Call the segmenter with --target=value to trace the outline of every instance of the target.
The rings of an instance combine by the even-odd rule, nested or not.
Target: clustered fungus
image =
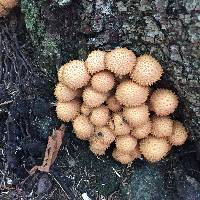
[[[17,0],[0,0],[0,17],[6,16],[10,11],[10,10],[16,6],[18,2]]]
[[[178,146],[184,144],[188,136],[187,130],[182,123],[171,119],[170,115],[175,111],[178,105],[178,97],[172,90],[161,88],[154,90],[150,87],[162,77],[163,70],[159,62],[150,55],[143,55],[137,58],[133,52],[126,48],[117,48],[108,52],[97,50],[90,53],[85,61],[74,60],[61,66],[58,72],[58,77],[59,83],[56,85],[54,94],[57,99],[56,110],[58,118],[65,122],[72,122],[75,134],[77,138],[88,141],[92,152],[97,155],[104,155],[111,144],[116,145],[111,156],[122,164],[128,164],[139,158],[143,155],[145,159],[151,162],[156,162],[164,158],[173,146]]]

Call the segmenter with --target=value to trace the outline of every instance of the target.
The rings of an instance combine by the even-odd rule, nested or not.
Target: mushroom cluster
[[[72,122],[76,137],[80,139],[89,141],[91,151],[97,155],[103,155],[113,142],[116,148],[113,151],[112,157],[123,164],[128,164],[137,158],[139,158],[143,155],[149,162],[155,162],[160,160],[165,157],[173,145],[177,146],[182,144],[186,141],[188,133],[182,123],[172,120],[169,115],[173,113],[178,105],[178,97],[171,90],[160,88],[154,91],[150,87],[162,77],[163,70],[159,62],[150,55],[143,55],[137,58],[133,52],[126,48],[117,48],[108,52],[97,50],[90,53],[85,61],[73,60],[60,67],[58,74],[58,78],[59,82],[56,86],[54,93],[57,99],[56,110],[58,118],[65,122]]]
[[[17,0],[0,0],[0,17],[6,16],[12,8],[14,8],[17,4]]]

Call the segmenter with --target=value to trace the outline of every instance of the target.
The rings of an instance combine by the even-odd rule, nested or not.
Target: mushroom
[[[77,138],[81,139],[82,140],[87,140],[93,135],[94,131],[94,127],[91,122],[90,122],[88,117],[84,115],[80,115],[76,117],[76,118],[73,122],[73,127]]]
[[[8,14],[9,10],[13,8],[17,5],[18,1],[16,0],[0,0],[0,17],[6,16]]]
[[[97,127],[95,128],[95,132],[94,137],[100,141],[101,142],[105,144],[110,145],[115,139],[115,137],[112,130],[107,126],[103,126],[105,127]]]
[[[113,123],[111,124],[110,125],[114,124],[113,125],[113,129],[114,133],[116,136],[123,135],[127,135],[129,134],[131,129],[129,125],[124,121],[122,113],[114,113],[112,118],[112,122],[109,123]]]
[[[100,126],[98,127],[104,126],[106,125],[110,118],[109,109],[105,106],[103,105],[99,107],[93,109],[90,116],[90,121],[96,126]]]
[[[107,98],[107,94],[98,92],[96,91],[91,87],[86,87],[84,91],[83,92],[83,101],[87,106],[92,107],[90,108],[98,107],[105,102]]]
[[[76,117],[80,112],[80,102],[77,100],[75,99],[69,102],[65,102],[63,103],[61,102],[57,102],[56,105],[56,109],[57,117],[62,120],[62,121],[67,122],[74,120]]]
[[[166,116],[162,117],[153,117],[152,120],[152,129],[151,131],[152,135],[156,136],[157,137],[167,137],[172,135],[173,120],[170,119],[170,117]]]
[[[103,71],[96,73],[91,79],[91,85],[93,89],[99,92],[106,93],[112,89],[114,85],[115,81],[114,82],[114,77],[112,73],[108,71]]]
[[[136,127],[141,125],[148,121],[149,121],[149,115],[148,106],[144,104],[143,105],[135,107],[133,107],[127,108],[129,107],[124,107],[123,111],[123,115],[126,120],[127,120],[128,124],[132,127]]]
[[[141,152],[140,154],[139,150],[137,146],[136,147],[132,153],[125,153],[120,151],[116,148],[114,149],[112,154],[113,158],[122,164],[131,164],[136,158],[140,158],[141,156]]]
[[[172,135],[169,137],[168,138],[169,141],[172,145],[179,146],[184,144],[188,136],[187,130],[186,129],[181,122],[177,121],[174,121],[173,124]]]
[[[73,90],[61,83],[58,83],[56,86],[54,94],[59,102],[66,102],[70,101],[76,97],[78,93],[78,90]]]
[[[131,135],[137,139],[141,139],[145,138],[151,133],[151,129],[152,125],[151,121],[148,121],[143,124],[132,129],[134,130],[131,131]]]
[[[63,75],[62,81],[63,79],[64,84],[66,84],[69,88],[74,89],[74,90],[82,87],[86,85],[90,79],[90,75],[88,73],[83,61],[75,60],[73,60],[66,64],[63,70],[62,77]]]
[[[131,74],[132,79],[137,83],[144,86],[152,85],[153,84],[160,79],[163,72],[163,70],[161,66],[157,60],[150,55],[146,55],[146,54],[137,58],[137,63]]]
[[[2,7],[4,6],[0,4],[0,17],[6,16],[8,13],[8,11],[4,9],[6,8]]]
[[[92,51],[88,56],[85,62],[85,65],[89,73],[92,75],[97,72],[101,71],[105,69],[105,58],[106,52],[98,50],[96,51]]]
[[[140,145],[139,143],[141,153],[147,160],[151,162],[155,162],[159,161],[166,156],[169,151],[171,148],[171,146],[166,139],[162,138],[158,138],[151,136],[150,136],[146,138],[141,140]]]
[[[87,116],[89,116],[92,110],[92,108],[83,103],[81,106],[81,113]]]
[[[136,63],[136,57],[134,53],[126,48],[117,48],[107,53],[105,57],[106,68],[112,72],[113,72],[118,76],[129,74],[132,70]]]
[[[93,138],[90,139],[90,150],[96,155],[104,155],[109,146],[110,145],[105,144],[107,143],[103,143],[98,139],[93,137]]]
[[[115,141],[117,150],[124,153],[132,153],[134,150],[137,144],[137,140],[133,137],[129,135],[124,135],[122,136],[118,136]]]
[[[151,109],[157,114],[155,115],[162,116],[166,116],[174,112],[178,105],[178,99],[177,95],[174,94],[171,90],[165,89],[158,89],[154,91],[150,98]]]
[[[147,99],[149,91],[148,87],[144,87],[137,84],[129,80],[128,80],[119,84],[116,90],[116,91],[115,95],[117,100],[123,105],[127,106],[128,107],[137,106],[143,104]]]
[[[64,69],[67,64],[63,65],[59,68],[57,75],[58,73],[58,80],[59,82],[63,82],[63,73]]]
[[[107,106],[111,111],[116,112],[120,111],[122,107],[119,102],[114,95],[109,97],[108,98],[106,102]]]

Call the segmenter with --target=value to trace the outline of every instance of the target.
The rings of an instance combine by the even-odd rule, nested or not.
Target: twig
[[[7,105],[13,102],[13,100],[8,100],[10,101],[6,101],[2,103],[0,103],[0,107],[1,106]]]

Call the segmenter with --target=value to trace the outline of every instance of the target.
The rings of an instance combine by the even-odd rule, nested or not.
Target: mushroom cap
[[[141,125],[148,121],[149,121],[149,115],[148,106],[144,104],[136,107],[132,107],[128,108],[129,107],[124,107],[123,111],[123,115],[127,121],[130,126],[132,127],[136,127]]]
[[[58,118],[65,122],[68,122],[75,119],[76,117],[80,112],[80,102],[77,100],[75,99],[69,102],[61,103],[63,102],[57,102],[56,106],[56,110],[57,116]]]
[[[90,140],[90,150],[96,155],[104,155],[106,151],[109,146],[110,145],[106,145],[108,144],[102,142],[102,141],[95,137],[92,137]]]
[[[133,137],[129,135],[126,135],[122,136],[118,136],[115,141],[117,150],[122,152],[125,153],[132,153],[134,150],[137,144],[137,140]]]
[[[4,6],[0,4],[0,17],[6,16],[8,13],[8,11],[4,9],[6,8]]]
[[[94,89],[99,92],[106,93],[112,89],[114,85],[115,81],[114,80],[114,76],[111,72],[107,71],[103,71],[96,73],[91,79],[91,85],[93,88]]]
[[[132,70],[136,63],[136,57],[134,53],[126,48],[117,48],[107,53],[105,57],[105,61],[107,69],[111,71],[112,72],[114,72],[117,76],[129,74]]]
[[[123,135],[128,135],[130,133],[130,129],[131,130],[129,125],[124,121],[122,113],[114,113],[113,115],[112,122],[113,120],[114,129],[114,133],[116,136]]]
[[[121,110],[122,106],[121,105],[114,95],[109,97],[108,98],[106,102],[107,106],[110,110],[114,112],[119,112],[117,111]]]
[[[149,91],[148,87],[144,87],[139,85],[135,83],[130,80],[126,81],[125,81],[119,84],[116,90],[116,91],[115,95],[117,100],[122,104],[128,107],[141,105],[143,103],[147,100],[148,95]]]
[[[112,155],[114,159],[121,163],[122,164],[131,164],[133,162],[134,158],[131,154],[124,153],[115,148],[113,151]]]
[[[166,116],[162,117],[153,117],[152,120],[152,127],[151,134],[157,137],[167,137],[172,135],[173,120],[170,119],[170,117]]]
[[[108,145],[110,145],[115,139],[115,137],[112,130],[107,126],[103,126],[105,127],[97,127],[95,128],[95,132],[94,137],[99,140],[99,141]]]
[[[136,65],[131,74],[131,78],[137,83],[144,86],[152,85],[153,84],[161,78],[163,71],[162,67],[161,66],[157,60],[150,55],[146,55],[146,54],[137,58],[137,62]]]
[[[15,7],[17,5],[18,1],[16,0],[1,0],[0,3],[2,6],[3,7],[6,9],[11,9]]]
[[[150,98],[150,102],[152,110],[157,114],[155,115],[162,116],[166,116],[174,112],[178,105],[178,99],[177,95],[174,94],[171,90],[165,89],[158,89],[154,91]]]
[[[73,127],[77,138],[81,139],[82,140],[87,140],[93,135],[94,131],[94,127],[91,122],[90,122],[88,117],[84,115],[80,115],[78,116],[77,116],[73,122]]]
[[[105,102],[107,98],[107,94],[98,92],[96,91],[91,87],[89,87],[85,88],[85,89],[82,96],[83,96],[83,100],[86,105],[92,108],[97,107],[98,107]]]
[[[100,126],[98,127],[104,126],[106,125],[110,118],[110,116],[109,109],[105,106],[103,105],[99,107],[93,109],[90,116],[90,121],[96,126]]]
[[[131,132],[131,135],[137,139],[142,139],[147,137],[151,132],[151,128],[152,124],[151,126],[151,121],[148,121],[143,124],[134,128]]]
[[[165,157],[171,148],[171,146],[166,139],[162,138],[158,138],[151,136],[150,136],[146,138],[141,140],[140,145],[140,150],[143,155],[147,160],[151,162],[155,162],[159,161],[164,157]]]
[[[59,82],[63,82],[63,72],[66,65],[67,64],[63,65],[59,68],[57,75],[58,73],[58,80]]]
[[[176,146],[183,145],[187,139],[188,135],[186,128],[184,127],[182,123],[178,121],[174,121],[173,124],[172,134],[169,138],[168,136],[168,139],[171,144]]]
[[[64,65],[66,65],[63,70],[63,77],[62,79],[64,83],[65,84],[72,89],[77,89],[82,87],[86,85],[87,85],[88,82],[90,78],[90,75],[88,73],[83,61],[75,60],[73,60],[66,64]]]
[[[85,65],[87,69],[90,74],[93,74],[97,72],[101,71],[105,69],[105,58],[106,52],[98,50],[94,51],[92,51],[88,56],[85,62]]]
[[[92,110],[92,108],[83,103],[81,106],[81,113],[87,116],[89,116]]]
[[[61,83],[58,83],[56,86],[54,94],[58,101],[61,102],[66,102],[70,101],[75,98],[78,93],[78,90],[73,90]]]

